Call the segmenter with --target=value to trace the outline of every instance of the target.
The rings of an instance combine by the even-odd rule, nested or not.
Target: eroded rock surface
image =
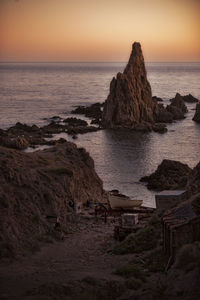
[[[116,128],[120,127],[129,128],[133,128],[141,124],[146,125],[154,123],[154,119],[153,112],[156,105],[156,101],[153,101],[152,98],[151,87],[147,79],[147,76],[141,46],[139,43],[135,42],[132,46],[132,52],[128,63],[123,73],[118,73],[116,78],[113,78],[110,84],[110,92],[104,106],[102,122],[104,127],[109,128]]]
[[[67,229],[69,219],[69,215],[73,213],[70,203],[85,202],[92,200],[94,202],[103,200],[104,194],[102,182],[96,173],[94,167],[94,162],[87,152],[82,148],[78,148],[75,144],[67,142],[61,145],[43,151],[39,151],[32,153],[24,153],[20,151],[10,149],[0,146],[0,245],[1,253],[0,257],[12,257],[27,250],[34,251],[40,238],[46,234],[51,233],[51,229],[46,216],[54,216],[59,217],[59,221],[63,227]]]

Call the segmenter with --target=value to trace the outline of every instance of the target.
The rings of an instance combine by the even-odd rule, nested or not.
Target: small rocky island
[[[170,123],[174,120],[183,119],[184,115],[187,111],[187,107],[185,106],[184,99],[181,95],[177,93],[174,99],[171,100],[171,104],[165,108],[162,103],[158,103],[157,99],[162,100],[162,99],[156,97],[152,97],[151,87],[148,79],[141,47],[140,43],[135,42],[132,46],[132,51],[127,65],[123,73],[118,73],[116,77],[113,78],[110,84],[110,92],[105,102],[102,117],[102,123],[105,128],[126,128],[143,131],[149,131],[153,130],[162,132],[166,131],[165,124],[163,123]],[[190,95],[187,95],[185,100],[194,98]]]

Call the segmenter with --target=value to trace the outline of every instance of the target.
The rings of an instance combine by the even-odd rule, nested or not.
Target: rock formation
[[[195,114],[193,118],[194,121],[198,123],[200,123],[200,103],[197,103],[196,105],[196,109]]]
[[[192,103],[198,102],[199,100],[190,94],[183,96],[182,97],[185,102]]]
[[[189,166],[180,162],[171,160],[163,160],[161,164],[158,167],[156,171],[149,176],[142,177],[139,181],[148,182],[147,187],[149,189],[160,190],[177,189],[181,189],[186,188],[188,177],[192,170],[189,167]]]
[[[176,98],[171,99],[171,104],[169,105],[167,105],[166,110],[171,113],[174,120],[184,119],[185,118],[184,114],[188,112],[186,105],[185,105],[183,97],[178,93],[177,93],[175,97]]]
[[[70,207],[70,203],[85,202],[92,200],[94,202],[103,200],[104,194],[102,182],[95,172],[93,160],[83,148],[77,148],[75,144],[67,142],[66,143],[43,151],[39,151],[32,153],[24,153],[18,150],[13,150],[0,146],[0,246],[1,252],[0,257],[11,257],[28,250],[34,250],[39,240],[44,236],[51,233],[52,229],[47,220],[47,216],[56,216],[60,218],[61,225],[67,230],[69,223],[69,216],[73,214],[73,210]]]
[[[126,128],[137,128],[138,125],[146,125],[148,126],[154,123],[154,116],[153,112],[157,102],[152,100],[152,96],[151,89],[150,85],[148,81],[142,52],[141,47],[139,43],[135,42],[132,46],[132,52],[128,63],[123,73],[118,73],[116,78],[113,78],[110,84],[110,92],[104,106],[102,120],[103,126],[107,128],[118,128],[122,127]]]

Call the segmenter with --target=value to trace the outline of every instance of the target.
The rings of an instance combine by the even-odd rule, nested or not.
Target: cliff
[[[32,153],[25,153],[0,146],[0,179],[1,183],[0,188],[0,250],[1,248],[0,257],[12,257],[18,254],[26,252],[26,250],[33,250],[41,237],[51,232],[51,226],[48,221],[48,216],[54,216],[59,217],[60,224],[67,230],[70,215],[73,215],[73,209],[70,204],[92,200],[95,202],[103,199],[104,194],[102,182],[95,172],[93,160],[83,148],[77,148],[75,144],[67,142],[66,143],[43,151],[39,151]]]
[[[132,50],[129,61],[123,73],[118,73],[116,78],[113,78],[110,84],[110,92],[104,106],[102,120],[103,126],[107,128],[113,128],[122,127],[133,128],[140,124],[150,124],[154,123],[153,111],[156,104],[152,99],[151,87],[148,81],[144,62],[144,58],[142,52],[141,47],[139,43],[135,42],[132,46]]]

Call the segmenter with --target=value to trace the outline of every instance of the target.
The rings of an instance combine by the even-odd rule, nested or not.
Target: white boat
[[[112,194],[109,194],[109,202],[112,209],[118,209],[122,208],[123,209],[133,209],[133,208],[141,206],[143,202],[143,200],[133,200],[126,196],[120,195],[121,194],[116,195]]]

